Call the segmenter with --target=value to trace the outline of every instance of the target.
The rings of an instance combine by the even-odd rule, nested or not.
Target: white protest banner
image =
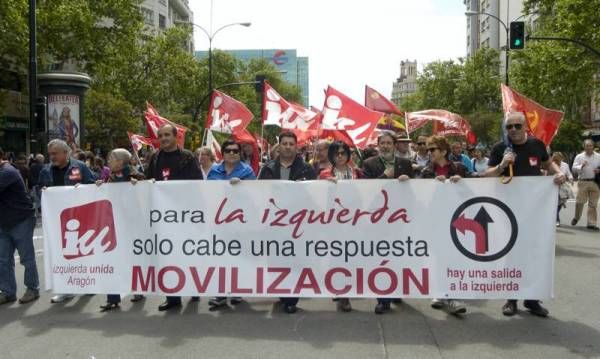
[[[331,182],[246,181],[233,185],[226,181],[182,181],[125,183],[49,188],[43,194],[43,213],[46,287],[58,293],[132,293],[200,296],[225,295],[239,296],[358,297],[402,297],[543,299],[553,296],[554,230],[557,189],[550,177],[518,177],[506,186],[496,178],[462,180],[457,183],[428,180],[363,180]]]

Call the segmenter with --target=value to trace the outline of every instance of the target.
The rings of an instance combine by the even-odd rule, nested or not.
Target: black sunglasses
[[[431,147],[427,148],[427,151],[432,152],[439,149],[438,147]]]
[[[223,154],[224,153],[239,154],[240,152],[240,150],[238,149],[227,148],[223,150]]]
[[[417,142],[417,145],[426,145],[426,142]]]
[[[508,130],[514,129],[513,128],[517,130],[521,130],[523,127],[523,125],[521,124],[508,124],[504,127]]]

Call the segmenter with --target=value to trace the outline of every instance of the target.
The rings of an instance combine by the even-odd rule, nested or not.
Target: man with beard
[[[38,185],[44,189],[48,187],[59,186],[75,186],[79,184],[89,184],[94,183],[95,179],[93,174],[86,164],[71,157],[71,148],[65,141],[58,139],[54,139],[47,144],[48,154],[50,161],[40,172],[39,176]],[[62,303],[75,297],[71,294],[57,294],[51,298],[51,303]]]
[[[401,158],[395,155],[395,146],[396,138],[393,133],[385,131],[378,138],[378,143],[379,155],[369,158],[363,162],[363,174],[364,178],[377,179],[397,179],[401,181],[405,181],[414,177],[412,162],[407,159]],[[378,298],[378,303],[375,308],[375,314],[382,314],[390,310],[392,301],[397,304],[401,303],[401,299],[382,298]]]

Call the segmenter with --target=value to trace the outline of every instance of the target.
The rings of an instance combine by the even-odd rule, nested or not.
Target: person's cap
[[[411,142],[411,140],[406,134],[402,133],[396,135],[396,141],[399,142]]]

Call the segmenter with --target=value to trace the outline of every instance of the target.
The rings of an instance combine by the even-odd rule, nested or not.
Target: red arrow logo
[[[477,254],[485,254],[487,250],[487,238],[486,231],[480,223],[475,220],[471,219],[466,219],[464,213],[459,216],[459,218],[452,222],[452,226],[462,234],[463,234],[467,231],[473,232],[475,235],[475,250]]]

